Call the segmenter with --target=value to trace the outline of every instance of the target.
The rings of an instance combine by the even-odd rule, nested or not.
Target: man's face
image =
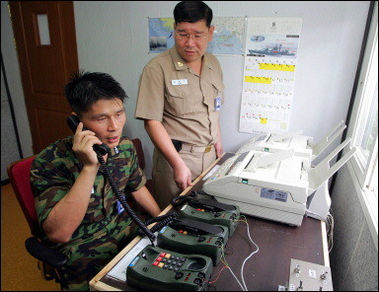
[[[175,27],[175,44],[178,52],[181,57],[188,63],[200,61],[206,50],[209,42],[212,41],[213,37],[214,25],[209,28],[206,25],[205,19],[194,23],[184,22],[178,23]]]
[[[105,99],[101,99],[94,103],[90,109],[86,112],[82,113],[81,121],[83,122],[85,128],[92,130],[101,141],[106,144],[111,148],[118,146],[123,131],[123,127],[126,121],[126,116],[122,101],[117,98],[109,100]]]

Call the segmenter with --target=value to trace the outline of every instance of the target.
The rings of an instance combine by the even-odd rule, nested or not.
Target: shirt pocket
[[[173,115],[178,116],[183,116],[187,114],[193,113],[195,110],[194,106],[196,98],[196,92],[191,89],[189,85],[177,85],[167,84],[167,88],[165,102],[165,111]]]

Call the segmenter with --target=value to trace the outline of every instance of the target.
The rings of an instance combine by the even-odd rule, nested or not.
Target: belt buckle
[[[212,147],[212,145],[209,145],[205,148],[204,153],[207,153],[211,151]]]

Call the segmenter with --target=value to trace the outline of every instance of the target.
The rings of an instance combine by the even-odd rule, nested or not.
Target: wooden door
[[[74,71],[78,71],[78,62],[75,27],[73,1],[9,1],[12,22],[20,66],[21,76],[33,144],[34,154],[38,153],[51,143],[72,133],[67,126],[66,119],[72,111],[64,94],[64,87]]]

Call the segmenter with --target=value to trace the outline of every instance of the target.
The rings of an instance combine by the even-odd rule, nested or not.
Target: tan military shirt
[[[223,103],[223,77],[221,67],[215,56],[210,53],[206,52],[203,57],[203,63],[201,75],[199,75],[188,67],[178,53],[175,46],[153,58],[145,67],[141,75],[137,104],[135,113],[135,117],[141,119],[149,119],[161,121],[168,133],[171,139],[179,140],[190,144],[202,146],[206,145],[213,144],[217,141],[219,116],[220,108]]]

